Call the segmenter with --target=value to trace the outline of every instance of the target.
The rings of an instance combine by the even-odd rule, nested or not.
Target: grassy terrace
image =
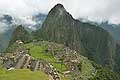
[[[29,70],[25,69],[19,69],[8,71],[4,69],[0,69],[0,80],[49,80],[49,77],[44,73],[40,71],[36,72],[33,72]]]
[[[26,44],[24,45],[29,49],[29,53],[32,54],[30,55],[36,59],[42,59],[49,62],[60,72],[62,72],[66,70],[66,66],[64,65],[61,66],[61,63],[56,63],[57,61],[56,57],[55,59],[51,52],[47,52],[45,51],[49,48],[47,46],[43,45],[34,45],[31,43]]]
[[[48,75],[41,71],[39,71],[33,72],[27,69],[19,69],[11,70],[9,71],[0,67],[0,80],[49,80],[49,79]],[[65,69],[66,71],[66,69],[65,65],[62,65],[62,68],[60,63],[56,63],[57,61],[54,57],[51,52],[47,52],[45,51],[47,48],[47,46],[42,45],[40,46],[32,45],[32,43],[27,43],[29,44],[26,44],[22,47],[27,47],[29,50],[32,57],[36,59],[42,59],[47,61],[51,63],[58,71],[63,72]],[[16,45],[13,45],[10,50],[11,52],[15,50],[13,49],[16,48]],[[67,79],[61,74],[61,76],[60,74],[61,80],[69,80]]]

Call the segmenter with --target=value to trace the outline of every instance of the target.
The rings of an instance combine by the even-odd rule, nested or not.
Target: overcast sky
[[[78,17],[87,18],[94,21],[96,20],[99,21],[104,20],[108,20],[114,23],[120,23],[120,0],[0,0],[0,14],[9,14],[13,16],[17,16],[19,17],[23,16],[27,16],[39,13],[39,12],[47,14],[52,7],[56,4],[58,3],[62,3],[68,12],[73,15],[74,18],[80,18]]]

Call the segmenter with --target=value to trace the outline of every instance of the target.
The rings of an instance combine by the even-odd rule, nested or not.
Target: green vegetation
[[[95,74],[95,69],[92,65],[90,61],[86,60],[85,60],[83,61],[82,62],[81,72],[81,76],[82,76],[86,78],[89,78],[94,76]]]
[[[68,80],[70,79],[66,78],[62,75],[60,75],[61,79],[62,80]]]
[[[85,78],[85,80],[90,78],[94,76],[95,76],[96,72],[96,70],[94,66],[93,66],[91,61],[86,58],[87,57],[80,56],[80,62],[82,62],[78,65],[80,72],[80,77],[84,80]]]
[[[48,48],[47,46],[43,44],[44,45],[34,45],[34,43],[29,43],[25,45],[29,51],[29,52],[33,58],[37,59],[41,59],[49,62],[58,70],[56,71],[62,72],[66,70],[66,66],[64,64],[60,65],[62,64],[57,62],[58,60],[51,54],[53,53],[48,51],[47,52]]]
[[[120,80],[120,76],[117,74],[105,68],[100,68],[102,69],[98,69],[96,75],[94,77],[89,79],[90,80]]]
[[[79,55],[76,55],[78,58],[80,62],[81,63],[77,64],[76,65],[80,71],[80,75],[76,75],[76,73],[72,72],[71,72],[68,74],[70,77],[65,78],[63,74],[60,74],[68,69],[67,68],[62,61],[64,58],[64,57],[58,60],[57,56],[56,58],[55,56],[59,54],[64,54],[64,48],[66,47],[62,47],[62,46],[58,44],[45,41],[32,41],[34,42],[23,44],[25,45],[21,45],[21,48],[22,46],[24,50],[25,48],[29,50],[29,53],[34,59],[41,60],[48,62],[50,62],[54,67],[55,68],[56,68],[60,75],[61,80],[68,80],[72,78],[73,79],[75,78],[79,80],[79,79],[86,80],[120,80],[119,75],[107,69],[102,67],[103,66],[98,65],[91,61],[89,59],[78,54]],[[22,69],[24,70],[17,70],[7,71],[6,73],[7,73],[11,72],[12,74],[8,74],[8,75],[6,74],[9,78],[9,76],[11,77],[12,75],[13,74],[14,75],[12,72],[15,72],[16,74],[16,75],[23,74],[26,76],[24,77],[22,77],[26,80],[29,79],[29,72],[31,76],[31,74],[33,74],[36,76],[30,79],[34,79],[37,80],[37,75],[38,77],[37,73],[39,74],[43,74],[40,71],[36,72],[32,72],[28,70]],[[11,47],[11,50],[15,51],[16,46],[14,43]],[[1,70],[0,74],[5,74],[4,70]],[[17,78],[16,79],[21,77],[17,76]],[[14,76],[13,78],[12,78],[10,78],[14,80]],[[3,80],[7,80],[6,78],[4,79]],[[75,57],[74,55],[73,53],[73,57]],[[2,78],[3,77],[0,77],[1,79],[2,80]],[[28,75],[25,74],[28,73]],[[42,77],[42,75],[39,76]],[[59,55],[62,56],[64,55]],[[23,72],[25,71],[26,73]],[[2,75],[3,76],[4,78],[4,75]],[[44,77],[43,80],[45,79]],[[19,72],[21,73],[18,73]]]
[[[26,69],[21,69],[11,70],[9,71],[4,69],[0,69],[0,80],[48,80],[49,78],[46,74],[40,71],[34,72],[31,71]]]
[[[83,56],[88,57],[88,59],[92,60],[101,65],[109,67],[111,70],[113,67],[114,62],[113,58],[115,55],[116,42],[115,44],[114,40],[110,34],[106,31],[98,26],[94,25],[91,24],[86,22],[86,23],[76,20],[66,11],[62,5],[59,4],[52,8],[43,24],[41,29],[37,30],[34,34],[35,38],[39,40],[40,38],[46,41],[50,41],[60,43],[65,45],[66,46],[70,47],[72,49],[77,51],[83,55]],[[63,12],[62,13],[62,14],[59,13]]]
[[[27,42],[31,41],[32,37],[30,35],[22,25],[19,26],[13,31],[11,41],[10,39],[9,46],[13,44],[15,42],[17,41],[15,40],[20,40],[26,43]]]
[[[63,64],[63,60],[60,56],[61,59],[58,60],[55,56],[55,51],[58,51],[62,49],[54,49],[54,51],[48,49],[48,45],[44,44],[37,44],[36,40],[42,40],[55,42],[63,44],[71,49],[75,50],[83,56],[80,56],[80,63],[73,67],[78,67],[80,71],[80,76],[77,72],[79,70],[75,70],[76,72],[79,75],[74,74],[74,72],[69,74],[71,75],[70,76],[79,78],[83,80],[120,80],[119,75],[113,72],[112,73],[112,69],[114,69],[114,65],[117,69],[118,70],[120,70],[119,65],[120,65],[119,61],[120,61],[119,57],[117,56],[120,56],[119,51],[120,53],[120,46],[117,46],[117,52],[115,55],[116,49],[116,44],[114,40],[110,34],[109,33],[98,26],[90,24],[91,23],[84,23],[80,21],[73,19],[73,17],[65,10],[63,6],[59,4],[60,5],[56,5],[49,13],[41,29],[35,32],[33,32],[32,36],[30,39],[30,35],[22,27],[18,27],[14,32],[10,43],[14,42],[19,39],[23,41],[27,44],[24,45],[23,47],[25,47],[29,50],[29,54],[34,58],[38,60],[42,60],[41,59],[47,62],[49,62],[56,68],[59,73],[61,73],[67,69],[67,67]],[[29,76],[29,74],[36,73],[32,76],[38,76],[37,73],[39,72],[35,72],[20,70],[7,71],[1,70],[0,74],[4,74],[7,73],[5,76],[10,77],[8,76],[15,75],[13,76],[18,75],[19,78],[20,71],[24,76],[25,78]],[[98,64],[100,64],[106,67],[111,69],[111,71],[103,67],[99,65],[94,64],[89,60],[92,60],[96,62]],[[34,41],[31,43],[26,43],[30,41],[33,36],[36,41]],[[10,47],[11,52],[13,50],[14,52],[14,48],[18,46],[14,45],[12,46],[14,47]],[[61,79],[64,80],[68,80],[64,78],[62,74],[59,75],[61,75]],[[5,75],[0,75],[1,77],[0,79],[2,80],[2,78]],[[118,57],[119,58],[114,59],[114,57]],[[35,80],[37,80],[37,77],[35,77]],[[13,78],[10,79],[14,80],[14,76]],[[16,74],[11,73],[13,72],[16,73]],[[25,75],[25,73],[26,71],[27,75]],[[46,78],[44,75],[44,79]],[[60,53],[62,53],[61,50]]]
[[[117,47],[116,50],[115,63],[116,61],[115,67],[115,71],[119,73],[120,73],[120,45],[115,46]]]

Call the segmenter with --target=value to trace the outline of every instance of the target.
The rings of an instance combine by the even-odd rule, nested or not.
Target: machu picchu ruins
[[[95,76],[99,68],[101,69],[101,67],[97,67],[95,63],[89,60],[87,59],[89,58],[84,57],[79,54],[74,50],[72,50],[68,47],[64,46],[64,45],[51,42],[40,40],[42,41],[34,41],[29,43],[25,43],[25,45],[21,40],[17,40],[8,50],[9,53],[3,54],[5,55],[1,55],[0,60],[1,65],[9,71],[19,69],[27,69],[33,72],[41,71],[47,75],[49,76],[49,80],[63,80],[64,77],[65,79],[66,80],[73,80],[71,79],[78,80],[87,80],[92,77]],[[2,57],[3,56],[5,57]]]

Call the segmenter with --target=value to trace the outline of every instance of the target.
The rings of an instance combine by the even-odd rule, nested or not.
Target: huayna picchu
[[[41,29],[36,31],[34,34],[36,38],[37,39],[41,39],[55,42],[63,44],[78,52],[82,55],[88,57],[89,59],[94,61],[99,64],[109,67],[111,69],[115,68],[114,67],[115,62],[114,59],[116,47],[116,43],[110,34],[106,31],[98,26],[94,25],[76,20],[69,14],[61,4],[57,4],[49,13],[46,19],[43,24]]]

